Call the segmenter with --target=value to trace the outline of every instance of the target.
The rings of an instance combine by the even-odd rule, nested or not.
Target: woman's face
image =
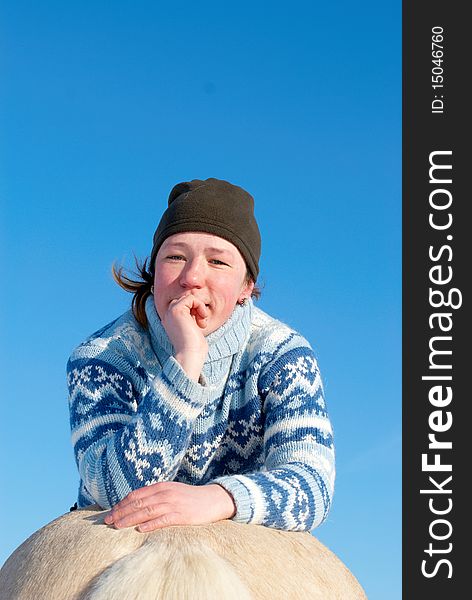
[[[200,232],[186,232],[172,235],[165,239],[157,254],[155,266],[154,289],[154,303],[161,320],[167,310],[170,302],[189,292],[205,303],[209,312],[207,324],[203,331],[205,336],[219,328],[230,316],[237,302],[250,296],[254,286],[254,282],[246,283],[246,264],[239,251],[233,244],[222,238],[211,234]]]

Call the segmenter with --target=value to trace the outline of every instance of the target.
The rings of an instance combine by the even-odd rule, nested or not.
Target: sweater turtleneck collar
[[[204,366],[203,372],[209,376],[214,370],[211,364],[233,356],[243,348],[248,336],[252,317],[253,307],[252,299],[248,299],[244,306],[237,304],[228,320],[215,331],[206,337],[209,350]],[[146,298],[145,310],[148,321],[152,345],[162,365],[169,356],[174,356],[174,349],[163,326],[155,307],[153,296]]]

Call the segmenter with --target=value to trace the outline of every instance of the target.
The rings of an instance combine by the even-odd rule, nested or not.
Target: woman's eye
[[[227,266],[227,264],[220,260],[216,259],[211,259],[210,262],[214,264],[220,265],[224,265]]]
[[[167,257],[170,260],[174,260],[176,261],[180,260],[184,260],[184,257],[179,255],[171,255]]]

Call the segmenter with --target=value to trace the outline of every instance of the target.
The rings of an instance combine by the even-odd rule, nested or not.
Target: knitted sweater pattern
[[[243,307],[238,305],[226,323],[207,337],[209,351],[198,383],[190,379],[173,356],[173,348],[157,314],[151,297],[146,304],[149,329],[142,328],[130,311],[93,334],[73,351],[67,365],[72,443],[80,477],[78,507],[84,507],[96,503],[107,510],[135,489],[161,481],[177,481],[195,485],[218,483],[233,496],[236,507],[235,522],[258,524],[285,530],[312,530],[326,518],[332,499],[335,475],[333,434],[325,403],[322,383],[316,359],[308,342],[294,330],[255,307],[251,300]]]

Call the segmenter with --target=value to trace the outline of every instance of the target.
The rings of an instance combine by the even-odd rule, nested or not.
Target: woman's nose
[[[185,266],[180,275],[180,283],[183,287],[188,288],[195,288],[202,287],[203,281],[204,276],[202,266],[196,261],[188,261]]]

